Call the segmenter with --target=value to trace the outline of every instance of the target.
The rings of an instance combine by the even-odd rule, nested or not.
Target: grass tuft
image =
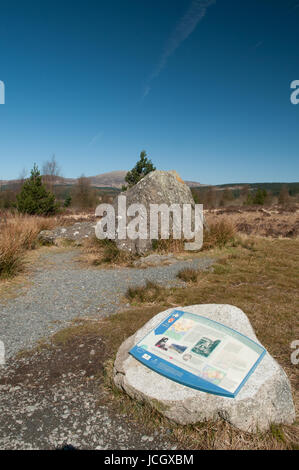
[[[145,303],[152,303],[160,300],[163,298],[164,288],[158,284],[151,281],[147,280],[145,285],[143,286],[129,287],[126,293],[127,300],[138,302]]]
[[[217,263],[213,265],[212,269],[214,273],[214,274],[219,275],[225,274],[230,272],[230,270],[229,265],[220,263]]]
[[[209,229],[204,231],[203,245],[203,249],[209,249],[217,247],[222,248],[228,245],[234,244],[236,231],[234,225],[228,220],[223,219],[219,221],[214,222],[209,225]]]
[[[193,283],[197,282],[198,277],[199,273],[198,270],[197,270],[190,268],[185,268],[178,272],[177,277],[182,280],[188,283],[192,282]]]
[[[152,246],[153,250],[163,254],[166,253],[179,253],[184,251],[184,240],[179,239],[174,239],[170,237],[169,239],[164,239],[152,240]]]
[[[203,243],[202,250],[208,250],[214,248],[222,248],[226,246],[233,246],[238,242],[236,238],[236,230],[234,224],[227,219],[223,219],[215,221],[209,224],[209,228],[204,230]],[[167,253],[171,252],[180,253],[184,252],[184,246],[185,242],[189,242],[193,240],[182,240],[184,239],[176,240],[171,238],[166,240],[161,239],[152,241],[152,247],[154,251],[158,251],[160,253]]]
[[[35,248],[37,244],[37,238],[40,231],[47,229],[52,228],[54,224],[54,220],[50,218],[21,215],[16,215],[3,221],[0,226],[0,277],[5,278],[12,277],[22,270],[24,266],[24,255],[27,250],[31,250]]]
[[[116,244],[115,241],[106,239],[102,240],[94,236],[94,237],[85,240],[83,246],[83,255],[82,259],[90,264],[95,266],[99,266],[105,264],[119,265],[123,265],[130,266],[137,256],[119,249]]]

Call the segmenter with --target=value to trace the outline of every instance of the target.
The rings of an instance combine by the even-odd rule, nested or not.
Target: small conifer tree
[[[254,196],[253,200],[253,204],[262,205],[264,205],[267,195],[267,191],[264,189],[259,188]]]
[[[140,154],[140,158],[138,162],[136,164],[133,169],[126,174],[125,180],[129,187],[131,187],[138,183],[142,178],[152,171],[156,170],[155,166],[152,164],[151,160],[147,158],[146,150],[142,150]]]
[[[47,190],[45,186],[42,182],[42,178],[36,164],[31,171],[31,176],[24,183],[22,187],[21,191],[17,196],[17,209],[22,213],[26,213],[32,215],[49,215],[54,214],[57,210],[58,206],[55,202],[55,197],[53,193]]]
[[[70,206],[72,202],[72,198],[70,194],[68,195],[67,195],[64,201],[64,207],[68,207]]]

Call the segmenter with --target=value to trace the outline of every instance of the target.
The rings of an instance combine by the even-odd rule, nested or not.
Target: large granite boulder
[[[278,424],[282,423],[291,424],[295,418],[295,413],[289,381],[281,366],[267,353],[234,399],[215,395],[189,388],[164,377],[146,367],[127,353],[134,345],[171,313],[173,308],[160,313],[154,317],[132,336],[127,339],[120,347],[114,365],[114,381],[116,386],[138,401],[148,403],[168,418],[183,425],[210,420],[216,421],[222,418],[232,425],[244,431],[251,432],[268,430],[272,423]],[[196,305],[184,307],[184,311],[205,316],[237,330],[255,341],[259,342],[247,317],[243,311],[230,305],[209,304],[211,305]]]
[[[190,188],[185,184],[176,171],[165,171],[155,170],[147,175],[139,182],[135,186],[120,194],[126,196],[126,204],[128,208],[133,203],[144,204],[148,215],[149,213],[150,204],[167,204],[168,207],[172,204],[184,204],[190,204],[194,207],[194,200]],[[152,250],[152,241],[149,237],[146,239],[140,239],[132,240],[128,238],[124,240],[119,239],[116,231],[116,243],[119,249],[134,253],[143,254]],[[114,205],[117,221],[118,219],[118,206],[116,201]],[[147,226],[149,231],[150,216],[147,216]],[[132,217],[127,217],[127,225],[134,218]],[[170,213],[170,228],[172,225],[172,216]]]

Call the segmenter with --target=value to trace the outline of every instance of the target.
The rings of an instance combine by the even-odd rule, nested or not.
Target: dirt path
[[[68,325],[74,318],[83,317],[105,317],[115,313],[122,307],[121,300],[129,286],[142,285],[147,279],[166,285],[181,285],[176,276],[177,272],[185,267],[200,267],[204,270],[211,265],[211,260],[206,258],[178,262],[168,266],[152,267],[145,269],[130,268],[104,269],[85,267],[75,260],[79,257],[80,251],[72,249],[62,251],[53,249],[42,254],[32,274],[30,286],[22,289],[16,297],[8,300],[0,300],[0,338],[5,344],[6,358],[11,357],[21,350],[31,348],[39,339],[52,334],[61,328]]]
[[[143,426],[137,425],[126,415],[119,416],[110,404],[105,402],[105,392],[101,386],[101,369],[105,354],[98,338],[90,338],[88,344],[77,344],[77,350],[44,350],[17,360],[15,355],[18,351],[34,347],[39,339],[50,336],[55,332],[71,323],[74,318],[83,317],[101,318],[116,313],[123,305],[121,300],[129,285],[142,285],[147,279],[167,285],[178,283],[176,273],[186,266],[207,269],[213,262],[209,259],[195,259],[191,261],[180,261],[169,266],[146,268],[92,269],[83,267],[75,261],[80,251],[71,249],[62,251],[49,250],[42,254],[32,273],[30,285],[21,289],[15,297],[0,301],[0,338],[4,343],[6,351],[6,364],[0,367],[0,449],[53,449],[69,444],[82,449],[172,449],[171,436],[157,430],[150,433]]]
[[[43,352],[36,356],[13,362],[8,362],[9,369],[3,372],[0,382],[0,449],[59,449],[69,444],[78,449],[172,449],[176,448],[166,430],[158,430],[150,431],[143,426],[135,423],[125,413],[121,415],[108,403],[102,387],[100,377],[91,375],[78,364],[78,369],[71,372],[60,370],[55,366],[53,352]],[[97,368],[101,370],[101,363],[93,363]],[[47,368],[46,372],[40,368],[43,364]],[[63,358],[67,359],[64,352]]]

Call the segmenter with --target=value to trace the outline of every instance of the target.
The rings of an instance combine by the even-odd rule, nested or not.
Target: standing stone
[[[252,432],[268,430],[271,424],[291,424],[295,418],[295,413],[289,381],[281,366],[267,353],[234,399],[215,395],[193,389],[180,384],[158,374],[145,366],[128,354],[129,350],[148,333],[165,319],[174,309],[169,309],[155,316],[133,335],[124,342],[119,349],[114,365],[114,381],[116,386],[138,401],[148,403],[168,418],[183,425],[210,420],[215,421],[222,419],[243,431]],[[195,314],[201,315],[221,323],[238,331],[260,344],[248,319],[244,312],[238,308],[230,305],[213,304],[186,306],[182,310]]]
[[[127,197],[127,208],[132,204],[136,203],[144,205],[148,214],[147,219],[148,234],[149,233],[150,221],[149,215],[150,204],[168,204],[166,205],[177,204],[189,204],[194,208],[195,203],[190,189],[179,176],[176,171],[165,171],[155,170],[147,175],[134,186],[121,194]],[[119,249],[135,253],[142,254],[152,250],[152,241],[149,237],[145,240],[140,239],[132,240],[128,238],[125,240],[118,239],[116,234],[116,243]],[[114,205],[116,215],[118,218],[117,206],[117,201]],[[127,224],[134,218],[132,217],[127,217]],[[170,227],[172,227],[172,218],[170,215]]]

